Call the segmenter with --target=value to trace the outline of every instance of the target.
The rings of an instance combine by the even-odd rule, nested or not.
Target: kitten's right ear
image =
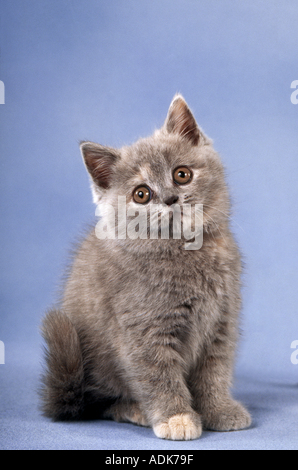
[[[116,150],[111,148],[102,146],[99,144],[91,142],[84,142],[86,141],[80,143],[80,147],[83,158],[87,169],[89,173],[97,187],[104,190],[109,188],[111,181],[115,165],[120,156]]]

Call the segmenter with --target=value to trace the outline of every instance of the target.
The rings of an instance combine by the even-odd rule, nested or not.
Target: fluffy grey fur
[[[138,208],[132,197],[135,188],[145,184],[151,188],[153,197],[147,205],[164,202],[175,196],[181,206],[184,202],[204,204],[204,240],[201,250],[184,250],[185,240],[97,239],[93,228],[77,250],[67,281],[61,305],[47,313],[42,328],[47,345],[47,368],[43,381],[42,400],[44,414],[55,419],[78,419],[95,410],[103,417],[153,427],[156,436],[167,439],[195,439],[201,435],[202,428],[223,431],[243,429],[250,425],[251,419],[245,408],[230,396],[235,348],[238,336],[238,318],[241,305],[240,288],[241,262],[238,249],[229,228],[230,203],[222,164],[210,141],[199,128],[190,110],[181,95],[176,95],[171,105],[164,125],[150,137],[117,150],[89,142],[82,142],[81,149],[86,167],[91,177],[94,201],[98,204],[111,203],[116,209],[118,195],[125,195],[128,207]],[[180,166],[187,166],[192,172],[192,179],[188,184],[178,185],[173,182],[173,171]]]

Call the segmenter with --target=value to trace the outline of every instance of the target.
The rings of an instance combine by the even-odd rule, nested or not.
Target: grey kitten
[[[93,228],[78,248],[68,276],[60,307],[48,312],[43,322],[42,331],[48,347],[46,354],[47,368],[43,379],[42,400],[44,414],[56,420],[95,416],[152,427],[157,437],[178,440],[196,439],[202,434],[202,428],[220,431],[238,430],[249,427],[252,420],[245,408],[230,396],[235,348],[238,335],[238,317],[241,305],[240,288],[241,262],[238,249],[229,228],[230,203],[222,165],[210,141],[198,126],[192,113],[181,95],[176,95],[172,102],[164,125],[151,136],[119,150],[88,142],[81,143],[81,150],[86,167],[91,177],[94,202],[104,208],[106,204],[112,205],[117,215],[118,195],[126,197],[127,208],[137,209],[144,206],[149,213],[150,207],[157,203],[169,208],[173,204],[203,204],[203,246],[198,250],[186,250],[184,238],[175,239],[170,235],[169,239],[113,238],[98,239]]]

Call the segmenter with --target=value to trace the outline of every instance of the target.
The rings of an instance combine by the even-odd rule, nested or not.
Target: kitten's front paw
[[[203,414],[203,420],[204,428],[211,430],[218,431],[231,431],[244,429],[249,427],[252,421],[249,412],[239,403],[237,401],[231,400],[228,404],[226,403],[221,406],[216,408],[216,410],[210,410],[206,417]]]
[[[202,427],[200,417],[195,413],[182,413],[170,417],[169,419],[163,422],[157,424],[152,427],[157,437],[165,439],[176,440],[187,440],[196,439],[200,437],[202,432]]]

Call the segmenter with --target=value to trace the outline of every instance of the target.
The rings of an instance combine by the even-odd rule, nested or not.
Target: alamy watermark
[[[295,349],[295,350],[291,355],[291,363],[294,365],[298,365],[298,340],[296,340],[291,343],[291,349]]]
[[[0,365],[1,365],[5,364],[5,346],[3,342],[4,341],[0,341]]]
[[[3,81],[0,81],[0,104],[5,104],[5,87]]]
[[[203,204],[197,204],[193,205],[189,204],[174,204],[170,206],[162,204],[152,204],[149,206],[139,204],[138,206],[127,204],[125,196],[118,196],[118,204],[116,208],[110,204],[99,204],[96,209],[96,216],[101,217],[96,225],[95,232],[98,239],[117,239],[122,240],[128,238],[132,240],[138,239],[165,240],[167,239],[182,240],[186,241],[184,245],[185,250],[198,250],[202,247],[203,241]]]
[[[298,80],[296,80],[291,83],[291,88],[296,90],[291,94],[291,100],[292,104],[298,104]]]

